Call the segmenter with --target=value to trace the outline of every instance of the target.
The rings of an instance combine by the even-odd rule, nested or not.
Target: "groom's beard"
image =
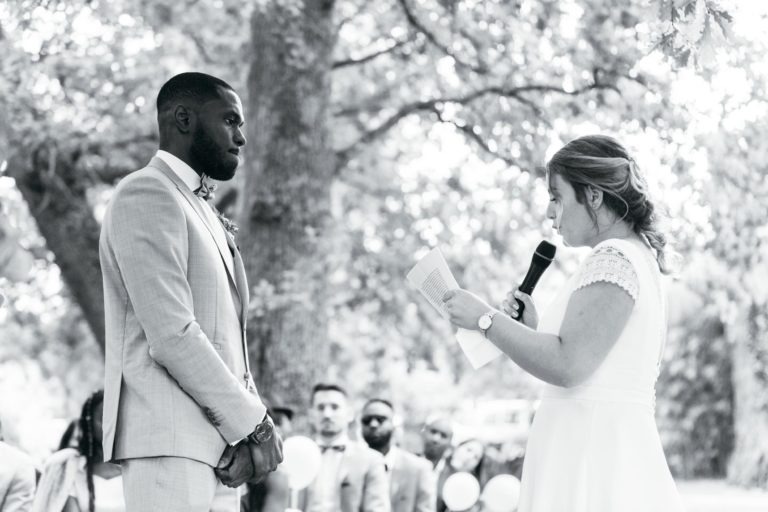
[[[194,132],[190,154],[194,162],[196,171],[201,171],[211,178],[218,181],[226,181],[233,178],[239,162],[238,158],[219,146],[215,142],[202,127],[199,123]]]

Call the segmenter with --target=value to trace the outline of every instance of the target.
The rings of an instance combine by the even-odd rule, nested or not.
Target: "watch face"
[[[483,314],[478,320],[478,326],[479,328],[484,330],[488,329],[491,325],[492,324],[492,320],[490,316],[486,314]]]
[[[255,431],[255,436],[259,442],[264,442],[270,439],[272,435],[272,430],[273,430],[271,422],[265,422],[259,425],[258,425]]]

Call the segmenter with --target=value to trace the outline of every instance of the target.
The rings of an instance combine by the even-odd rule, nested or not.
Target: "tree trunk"
[[[755,486],[768,489],[768,342],[760,336],[765,333],[768,316],[764,308],[753,303],[748,307],[744,307],[736,322],[732,333],[734,342],[733,379],[735,409],[734,413],[735,447],[729,464],[728,479],[734,483],[745,486]]]
[[[329,212],[329,199],[333,160],[328,138],[328,113],[330,97],[330,74],[335,36],[332,21],[333,2],[328,0],[297,0],[286,2],[270,0],[257,3],[251,22],[251,65],[248,79],[246,164],[242,172],[246,174],[238,218],[241,229],[240,237],[251,290],[251,309],[249,319],[249,336],[252,371],[260,393],[274,405],[290,405],[301,411],[307,407],[311,385],[322,376],[329,356],[325,292],[326,256],[330,242],[324,238]]]
[[[12,159],[7,170],[15,180],[46,243],[47,248],[55,255],[55,262],[60,269],[63,280],[79,306],[103,353],[105,340],[103,291],[98,249],[100,227],[86,198],[87,185],[82,172],[74,168],[75,157],[71,154],[58,151],[53,142],[49,147],[41,148],[29,155]]]

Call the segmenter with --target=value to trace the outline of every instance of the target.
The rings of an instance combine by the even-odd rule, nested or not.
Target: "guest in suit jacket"
[[[205,199],[209,197],[207,179],[230,180],[238,167],[240,148],[246,143],[242,130],[244,116],[240,98],[226,82],[202,73],[183,73],[170,79],[160,90],[157,100],[160,149],[146,167],[129,175],[117,186],[104,217],[100,240],[100,254],[105,300],[106,326],[103,446],[105,460],[121,462],[127,510],[210,511],[215,494],[224,495],[221,483],[235,488],[248,479],[261,479],[282,460],[280,437],[272,434],[272,426],[249,373],[245,330],[248,290],[242,259],[232,237]],[[239,501],[235,490],[225,506],[219,509],[237,510]]]
[[[26,512],[31,509],[36,485],[36,471],[34,463],[28,455],[20,450],[4,442],[0,425],[0,512]]]
[[[441,416],[433,416],[427,419],[421,432],[423,444],[423,456],[430,461],[436,474],[439,474],[443,469],[451,453],[453,438],[453,425],[449,418]]]
[[[390,505],[383,456],[362,443],[351,441],[348,436],[348,427],[353,419],[346,391],[340,386],[333,384],[318,384],[313,388],[311,406],[309,417],[315,432],[316,440],[322,451],[322,465],[314,482],[300,494],[298,506],[305,512],[390,512]]]
[[[399,448],[393,444],[394,420],[394,409],[390,401],[380,398],[373,398],[368,401],[363,408],[361,419],[363,437],[370,448],[383,454],[385,461],[385,468],[389,477],[391,505],[393,512],[435,512],[435,484],[431,462]]]

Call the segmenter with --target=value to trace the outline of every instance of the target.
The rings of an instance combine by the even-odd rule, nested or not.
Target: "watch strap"
[[[485,337],[487,332],[493,325],[493,320],[498,311],[494,309],[491,310],[485,313],[481,316],[488,316],[491,322],[491,323],[488,327],[484,329],[480,329],[481,332]]]

